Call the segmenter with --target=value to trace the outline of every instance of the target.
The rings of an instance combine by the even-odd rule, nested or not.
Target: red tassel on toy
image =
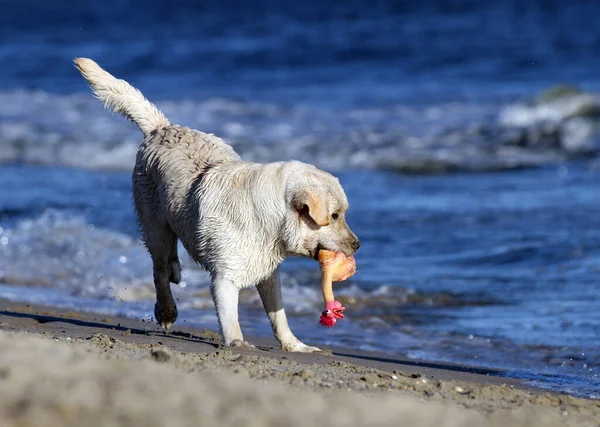
[[[341,319],[344,318],[343,312],[345,308],[341,303],[337,301],[331,302],[326,302],[326,309],[322,313],[320,319],[320,324],[327,327],[331,328],[337,323],[337,319]]]

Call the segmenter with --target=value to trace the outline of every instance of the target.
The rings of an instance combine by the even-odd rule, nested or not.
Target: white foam
[[[594,94],[578,94],[557,99],[553,101],[529,105],[520,103],[507,106],[500,111],[499,120],[501,124],[508,126],[529,127],[544,122],[560,122],[576,115],[584,109],[591,108],[600,108],[600,97]]]
[[[89,226],[83,217],[48,210],[37,219],[20,221],[15,227],[3,230],[2,237],[7,238],[7,244],[0,246],[0,252],[3,262],[1,281],[8,284],[52,287],[59,288],[74,296],[109,298],[128,301],[153,298],[154,291],[151,260],[141,242],[130,236],[110,230]],[[183,256],[182,262],[186,268],[186,276],[192,276],[195,287],[208,286],[208,278]]]
[[[271,104],[244,102],[218,98],[201,101],[169,100],[155,102],[171,121],[218,135],[230,143],[246,159],[260,162],[295,159],[309,162],[330,170],[349,168],[369,168],[426,169],[432,164],[471,169],[480,165],[481,169],[512,167],[520,162],[530,163],[531,159],[514,152],[506,159],[504,151],[487,150],[488,137],[477,136],[478,127],[496,123],[499,106],[455,103],[418,107],[404,105],[346,109],[332,109],[302,106],[287,108]],[[87,93],[61,95],[42,92],[13,91],[0,93],[0,162],[23,162],[32,164],[61,165],[91,169],[131,170],[141,135],[136,126],[103,110],[99,102]],[[500,123],[507,126],[518,126],[534,122],[536,117],[554,116],[545,110],[532,110],[522,105],[509,107],[500,114]],[[493,142],[502,146],[504,135],[498,134]],[[570,111],[578,105],[565,109]],[[536,158],[542,162],[548,159]]]

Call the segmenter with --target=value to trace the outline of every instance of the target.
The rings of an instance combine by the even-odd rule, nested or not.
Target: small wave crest
[[[127,235],[99,228],[87,223],[84,218],[57,211],[47,210],[39,218],[19,221],[14,228],[2,230],[0,252],[5,261],[0,269],[0,281],[10,285],[59,288],[68,291],[71,295],[103,297],[118,296],[119,289],[136,289],[143,293],[152,282],[151,273],[151,264],[145,251],[138,241]]]

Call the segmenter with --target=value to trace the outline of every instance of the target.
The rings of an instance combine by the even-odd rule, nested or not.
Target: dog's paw
[[[252,348],[256,348],[255,346],[245,341],[239,339],[235,339],[231,343],[227,344],[232,347],[237,347]]]
[[[155,307],[154,313],[157,321],[162,327],[168,330],[176,320],[178,316],[178,312],[177,308],[175,304],[167,304],[163,305],[156,302]]]
[[[306,345],[299,340],[295,342],[282,344],[282,348],[284,351],[295,352],[306,353],[319,352],[323,351],[320,348]]]

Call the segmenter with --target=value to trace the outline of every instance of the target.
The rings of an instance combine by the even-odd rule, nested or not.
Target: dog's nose
[[[351,245],[354,251],[358,250],[360,246],[360,242],[359,240],[355,240]]]

